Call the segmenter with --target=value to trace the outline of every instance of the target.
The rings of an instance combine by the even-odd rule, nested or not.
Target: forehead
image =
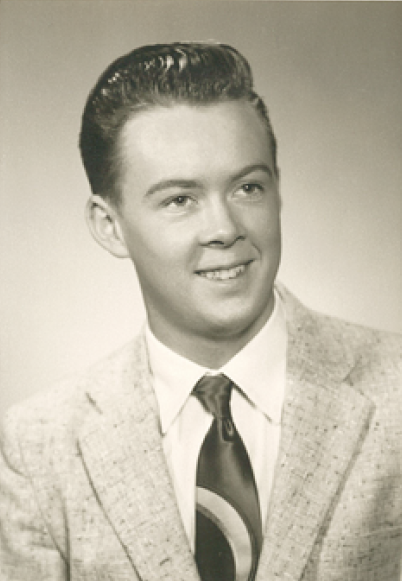
[[[126,122],[120,137],[120,150],[126,171],[138,171],[156,164],[161,172],[163,168],[170,171],[181,169],[184,172],[208,167],[213,168],[219,163],[246,164],[258,161],[267,163],[272,162],[268,133],[264,121],[249,103],[242,101],[230,101],[217,104],[196,106],[185,104],[177,104],[167,107],[158,106],[136,113]]]

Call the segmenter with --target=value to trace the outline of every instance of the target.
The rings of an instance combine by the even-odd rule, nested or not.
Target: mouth
[[[227,269],[218,268],[220,269],[211,270],[199,271],[198,270],[197,274],[209,280],[216,281],[225,281],[235,279],[241,276],[245,271],[248,264],[243,264]]]

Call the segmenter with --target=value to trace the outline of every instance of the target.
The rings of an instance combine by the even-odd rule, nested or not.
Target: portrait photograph
[[[398,2],[187,0],[3,0],[0,4],[0,200],[0,580],[11,581],[402,581],[402,4]]]

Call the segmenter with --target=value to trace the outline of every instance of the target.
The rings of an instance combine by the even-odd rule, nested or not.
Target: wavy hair
[[[117,59],[103,73],[90,93],[83,112],[79,144],[84,167],[93,192],[118,205],[121,197],[122,156],[119,150],[119,136],[126,122],[137,112],[155,106],[171,106],[180,102],[198,106],[243,99],[252,105],[266,124],[276,172],[276,141],[265,103],[254,91],[252,71],[248,61],[235,49],[229,45],[191,42],[152,45],[140,47]]]

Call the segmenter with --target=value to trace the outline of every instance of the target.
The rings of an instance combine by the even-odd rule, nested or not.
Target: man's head
[[[264,105],[253,91],[250,69],[246,61],[233,48],[216,45],[175,45],[140,49],[117,61],[103,75],[89,98],[84,115],[80,144],[93,191],[87,209],[88,224],[95,239],[116,257],[131,257],[139,279],[151,329],[160,340],[176,351],[209,367],[219,367],[252,338],[269,317],[273,306],[273,287],[281,253],[280,204],[275,142]]]
[[[173,43],[164,45],[155,45],[140,47],[114,61],[101,76],[89,96],[84,111],[80,139],[80,149],[84,165],[93,193],[101,196],[117,206],[121,200],[121,181],[124,174],[120,138],[122,129],[127,121],[140,112],[156,106],[170,107],[176,104],[186,104],[200,106],[239,100],[250,102],[266,125],[276,171],[276,141],[264,102],[254,91],[252,73],[248,62],[238,51],[227,45],[203,43]]]

